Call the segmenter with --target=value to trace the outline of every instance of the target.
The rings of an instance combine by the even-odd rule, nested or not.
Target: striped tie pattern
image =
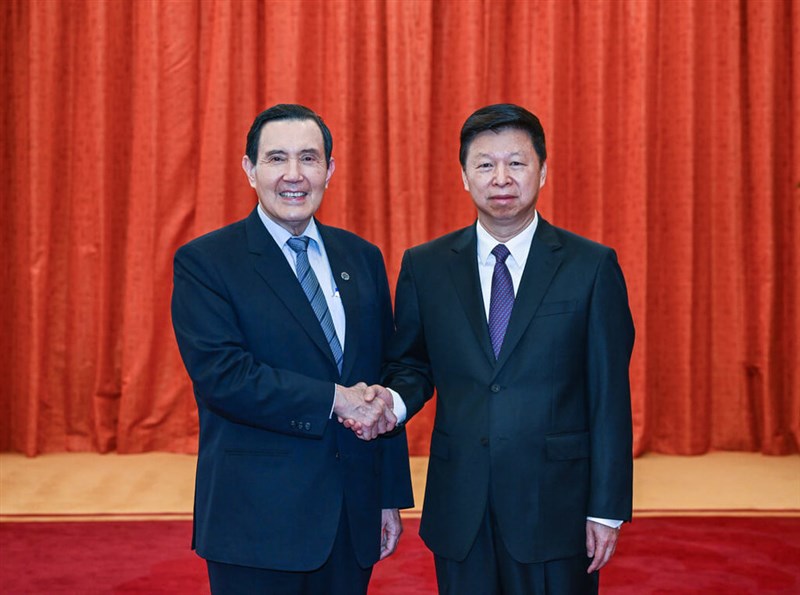
[[[496,359],[500,352],[515,300],[513,285],[510,273],[505,262],[511,252],[502,244],[498,244],[491,252],[496,259],[492,280],[489,318],[488,322],[490,337]]]
[[[340,374],[342,370],[343,354],[342,349],[336,333],[332,318],[324,295],[314,272],[310,265],[307,252],[308,245],[310,238],[306,236],[288,238],[287,242],[289,246],[296,254],[296,273],[302,288],[305,293],[320,324],[327,340]]]

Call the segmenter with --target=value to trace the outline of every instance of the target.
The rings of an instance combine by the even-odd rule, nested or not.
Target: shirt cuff
[[[397,423],[400,424],[404,423],[406,421],[407,413],[407,408],[404,402],[400,396],[396,391],[392,389],[387,387],[387,390],[392,394],[393,400],[393,405],[392,409],[394,414],[397,419]]]
[[[587,520],[596,522],[612,528],[616,529],[620,528],[624,521],[620,520],[599,518],[595,517],[587,517]]]

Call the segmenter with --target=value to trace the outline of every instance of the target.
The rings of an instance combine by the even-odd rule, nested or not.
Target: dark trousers
[[[439,594],[444,595],[597,595],[599,586],[599,572],[588,575],[586,571],[591,561],[585,554],[577,557],[530,564],[517,562],[508,551],[488,508],[472,549],[462,562],[434,556]]]
[[[345,512],[343,507],[338,530],[331,554],[323,566],[316,570],[305,572],[294,572],[254,568],[221,563],[207,560],[210,587],[212,595],[366,595],[372,567],[365,569],[359,566],[353,548]]]

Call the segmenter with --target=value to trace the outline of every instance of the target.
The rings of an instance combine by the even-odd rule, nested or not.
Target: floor
[[[158,453],[131,455],[80,453],[55,454],[29,458],[22,455],[6,453],[0,455],[0,522],[20,521],[162,519],[191,519],[195,456]],[[649,454],[635,460],[634,516],[697,515],[800,516],[800,455],[773,457],[752,453],[719,452],[695,457],[680,457]],[[403,513],[411,517],[420,515],[428,457],[411,457],[412,473],[417,508]]]

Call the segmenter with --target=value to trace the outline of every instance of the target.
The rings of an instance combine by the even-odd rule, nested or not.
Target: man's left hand
[[[403,530],[399,512],[399,509],[382,509],[381,547],[380,558],[382,560],[392,554],[396,548],[401,534]]]
[[[586,540],[587,556],[593,559],[591,564],[587,570],[590,573],[600,570],[610,559],[614,553],[618,537],[619,530],[591,520],[587,520],[586,525]]]

